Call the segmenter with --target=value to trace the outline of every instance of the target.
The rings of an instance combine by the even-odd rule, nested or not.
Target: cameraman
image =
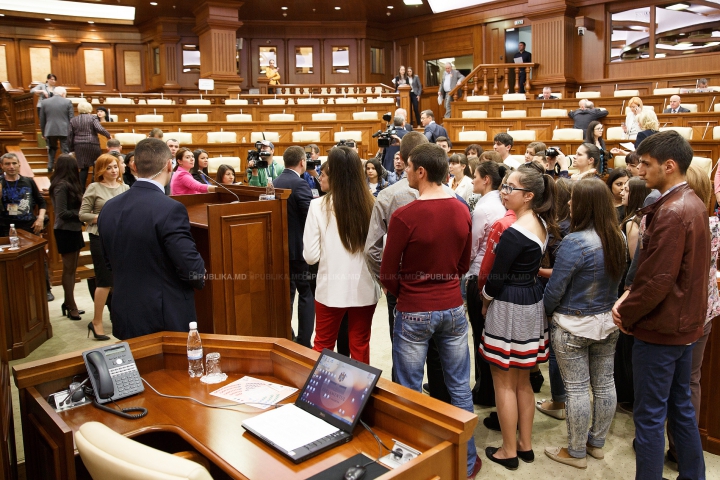
[[[311,189],[314,198],[317,198],[322,195],[319,180],[319,172],[320,166],[312,169],[308,164],[307,170],[303,173],[302,178],[307,182]],[[312,161],[319,162],[319,147],[315,144],[310,144],[305,147],[306,156],[308,148],[311,150],[310,159]]]
[[[400,143],[403,136],[408,132],[404,127],[404,123],[405,119],[401,116],[397,115],[393,119],[393,126],[395,133],[392,137],[392,142],[390,146],[385,148],[382,154],[382,164],[385,169],[390,172],[394,171],[394,156],[400,149]]]
[[[262,140],[260,150],[262,152],[269,152],[270,156],[266,157],[268,164],[268,168],[255,168],[256,161],[252,160],[248,161],[248,171],[247,173],[249,186],[267,186],[268,178],[275,180],[282,172],[284,168],[274,160],[274,144],[271,142],[266,140]]]

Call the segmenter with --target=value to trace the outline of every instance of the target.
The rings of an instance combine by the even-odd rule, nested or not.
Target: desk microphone
[[[240,201],[238,195],[234,192],[229,189],[224,185],[212,179],[201,170],[197,170],[202,174],[202,176],[209,180],[214,184],[225,190],[235,197],[236,201],[230,203],[240,203]]]

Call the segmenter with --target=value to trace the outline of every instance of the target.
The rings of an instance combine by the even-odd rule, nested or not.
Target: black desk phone
[[[144,388],[138,369],[127,342],[122,342],[112,345],[108,345],[82,353],[92,387],[95,393],[95,406],[104,410],[129,418],[140,418],[148,413],[145,409],[133,407],[124,409],[120,411],[106,407],[104,404],[143,392]],[[128,415],[129,411],[140,411],[141,415]]]

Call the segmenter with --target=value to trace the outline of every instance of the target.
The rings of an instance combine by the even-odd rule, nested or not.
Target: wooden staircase
[[[47,153],[47,148],[38,146],[37,136],[27,132],[23,134],[23,138],[19,145],[27,161],[35,176],[48,176],[47,167],[48,158]]]

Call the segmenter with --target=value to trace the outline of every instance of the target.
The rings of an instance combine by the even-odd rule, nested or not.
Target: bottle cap
[[[197,322],[190,322],[189,324],[189,328],[192,329],[190,330],[197,329]]]
[[[15,228],[15,224],[10,224],[10,228]]]

